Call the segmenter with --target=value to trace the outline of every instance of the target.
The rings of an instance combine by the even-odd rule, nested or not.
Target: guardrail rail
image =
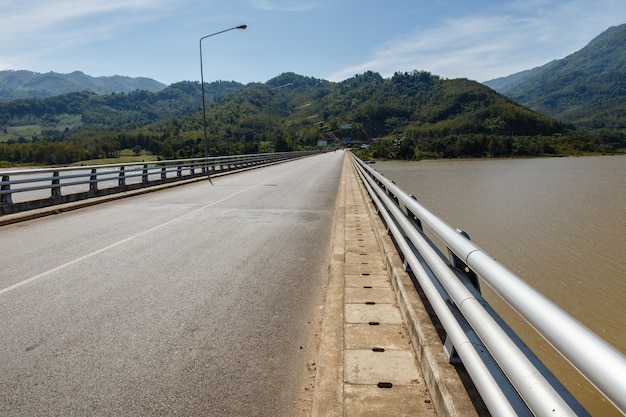
[[[0,215],[9,214],[123,192],[201,177],[206,177],[231,171],[252,168],[307,156],[318,153],[320,151],[306,151],[228,156],[207,158],[199,158],[132,163],[18,170],[4,171],[0,172]]]
[[[472,243],[464,232],[454,229],[420,205],[416,200],[355,156],[350,154],[354,166],[404,261],[405,268],[410,271],[430,303],[445,331],[444,349],[450,361],[461,360],[492,416],[585,416],[590,415],[489,305],[480,294],[480,283],[485,283],[501,297],[619,410],[626,415],[626,357]],[[424,226],[443,243],[449,252],[446,257],[424,232]]]

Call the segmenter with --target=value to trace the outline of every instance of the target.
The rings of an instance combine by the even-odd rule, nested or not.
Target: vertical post
[[[270,88],[268,91],[268,139],[270,143],[270,152],[275,151],[275,149],[272,149],[273,145],[272,136],[271,111],[271,92],[274,90],[280,89],[286,87],[291,86],[295,83],[292,82],[291,83],[287,83],[279,86]]]
[[[125,180],[125,167],[121,165],[120,169],[118,181],[118,186],[121,187],[125,186],[126,185]]]
[[[205,95],[203,73],[202,43],[202,41],[206,38],[220,34],[229,31],[236,29],[246,29],[248,25],[240,25],[235,27],[234,27],[214,33],[201,37],[199,41],[200,61],[201,80],[202,100],[203,123],[204,143],[204,152],[205,164],[209,165],[208,164],[208,143],[206,129],[206,112]],[[207,176],[212,185],[212,183],[208,167],[207,165],[206,172]]]
[[[8,183],[10,179],[8,175],[3,175],[2,177],[2,181],[3,183],[0,188],[3,191],[10,191],[10,184]],[[11,193],[8,193],[4,194],[4,193],[0,195],[0,203],[5,204],[12,204],[12,198]]]
[[[93,168],[91,171],[89,186],[90,191],[96,191],[98,190],[96,168]]]
[[[454,267],[461,271],[468,279],[474,288],[480,293],[480,283],[476,273],[468,267],[468,265],[448,248],[448,252],[449,258],[452,263]],[[468,240],[471,240],[469,236],[464,230],[456,229],[457,232]]]
[[[206,115],[205,92],[203,74],[203,69],[202,46],[202,40],[206,37],[202,37],[199,42],[200,56],[201,85],[202,97],[203,128],[204,148],[204,152],[205,164],[208,160],[208,149],[207,130]],[[210,179],[210,174],[207,174],[209,177]]]
[[[51,197],[60,197],[61,195],[61,190],[59,176],[59,172],[54,170],[53,175],[51,191]]]

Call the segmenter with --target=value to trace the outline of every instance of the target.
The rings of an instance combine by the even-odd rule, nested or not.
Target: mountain
[[[535,111],[552,116],[562,121],[591,129],[607,128],[626,129],[626,24],[609,28],[580,50],[562,59],[553,61],[541,67],[485,82],[486,85]]]
[[[498,78],[484,82],[484,84],[493,89],[501,94],[507,95],[508,92],[527,81],[540,72],[546,65],[528,70],[526,70],[504,77]]]
[[[388,78],[369,71],[340,82],[332,82],[286,72],[264,83],[241,84],[222,82],[207,84],[206,135],[210,156],[286,151],[310,148],[323,139],[334,145],[368,147],[359,150],[366,157],[401,159],[528,156],[578,154],[585,152],[612,152],[626,144],[624,135],[607,138],[575,133],[554,119],[529,110],[482,84],[468,79],[445,79],[424,71],[399,72]],[[15,100],[0,105],[0,164],[62,164],[115,156],[122,150],[131,149],[150,153],[168,159],[199,157],[204,154],[204,120],[201,109],[201,89],[199,83],[185,82],[176,84],[156,93],[141,91],[103,95],[85,92],[76,92],[44,99],[36,98]]]
[[[43,98],[79,91],[87,91],[102,94],[129,92],[137,90],[156,92],[166,87],[164,84],[149,78],[133,78],[119,75],[102,77],[93,77],[78,71],[67,74],[62,74],[53,72],[39,73],[23,70],[5,70],[0,72],[0,101],[7,101],[22,98],[36,97]]]

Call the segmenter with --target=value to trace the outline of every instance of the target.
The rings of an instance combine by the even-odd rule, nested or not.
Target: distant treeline
[[[373,158],[411,160],[446,158],[524,157],[610,153],[626,148],[626,134],[616,131],[607,131],[595,133],[580,131],[572,135],[536,136],[508,136],[488,134],[454,134],[439,138],[414,138],[373,140],[366,149],[359,149],[358,154],[361,158],[369,159]],[[5,161],[11,164],[68,165],[78,161],[117,157],[122,149],[134,149],[160,156],[164,159],[178,159],[202,156],[204,151],[204,141],[200,138],[194,139],[172,138],[165,135],[146,135],[141,133],[136,135],[120,134],[112,139],[102,140],[86,139],[78,141],[56,141],[38,140],[31,142],[23,142],[0,143],[0,161]],[[212,140],[209,141],[209,154],[215,156],[270,152],[270,143],[260,139],[240,142]],[[277,151],[289,151],[293,149],[293,145],[281,136],[273,148]],[[350,146],[342,142],[339,146]]]
[[[598,132],[594,133],[581,130],[570,135],[536,136],[510,136],[482,134],[454,134],[439,138],[428,138],[374,141],[368,149],[360,149],[357,154],[363,158],[368,159],[372,158],[410,160],[447,158],[524,157],[558,156],[614,153],[620,150],[626,151],[626,134],[615,130]]]

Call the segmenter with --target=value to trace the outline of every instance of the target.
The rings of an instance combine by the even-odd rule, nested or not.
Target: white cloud
[[[346,67],[330,75],[329,80],[340,81],[367,70],[377,71],[387,78],[397,71],[425,70],[447,78],[463,77],[483,81],[542,65],[554,59],[559,59],[579,49],[612,24],[620,24],[626,17],[626,11],[617,1],[609,0],[590,2],[577,0],[561,2],[542,0],[524,0],[486,11],[484,15],[474,15],[461,18],[443,20],[433,27],[417,30],[409,35],[391,40],[371,50],[370,56],[363,62]],[[615,12],[609,20],[606,15]]]
[[[295,12],[299,12],[311,10],[315,8],[317,4],[313,3],[304,2],[296,0],[252,0],[252,6],[258,9],[270,11]]]
[[[136,12],[160,9],[165,1],[161,0],[93,0],[87,2],[83,0],[68,0],[53,2],[38,0],[26,2],[17,0],[3,4],[0,8],[0,13],[3,17],[3,24],[0,30],[0,39],[5,39],[2,44],[7,43],[7,38],[14,42],[18,40],[39,38],[45,41],[48,38],[64,32],[64,25],[72,26],[72,32],[76,26],[83,27],[90,30],[99,31],[98,25],[93,26],[90,18],[115,13],[132,13],[135,20],[141,14]],[[104,25],[119,25],[112,20],[103,19],[100,23]],[[71,33],[73,37],[80,38],[75,33]]]
[[[372,56],[367,62],[344,69],[330,76],[334,80],[344,79],[350,76],[368,69],[380,72],[384,76],[390,76],[396,71],[426,70],[438,75],[449,77],[463,76],[473,78],[477,69],[494,64],[502,54],[519,46],[521,41],[514,31],[510,31],[511,23],[508,18],[499,16],[474,17],[444,21],[440,26],[427,30],[419,31],[407,36],[390,41],[372,51]]]
[[[12,61],[34,61],[36,56],[50,51],[63,49],[68,46],[81,44],[109,38],[118,30],[127,25],[137,25],[163,11],[169,0],[66,0],[51,2],[44,0],[32,0],[28,2],[17,0],[6,0],[0,6],[0,13],[3,17],[3,24],[0,28],[0,68],[13,68]]]

